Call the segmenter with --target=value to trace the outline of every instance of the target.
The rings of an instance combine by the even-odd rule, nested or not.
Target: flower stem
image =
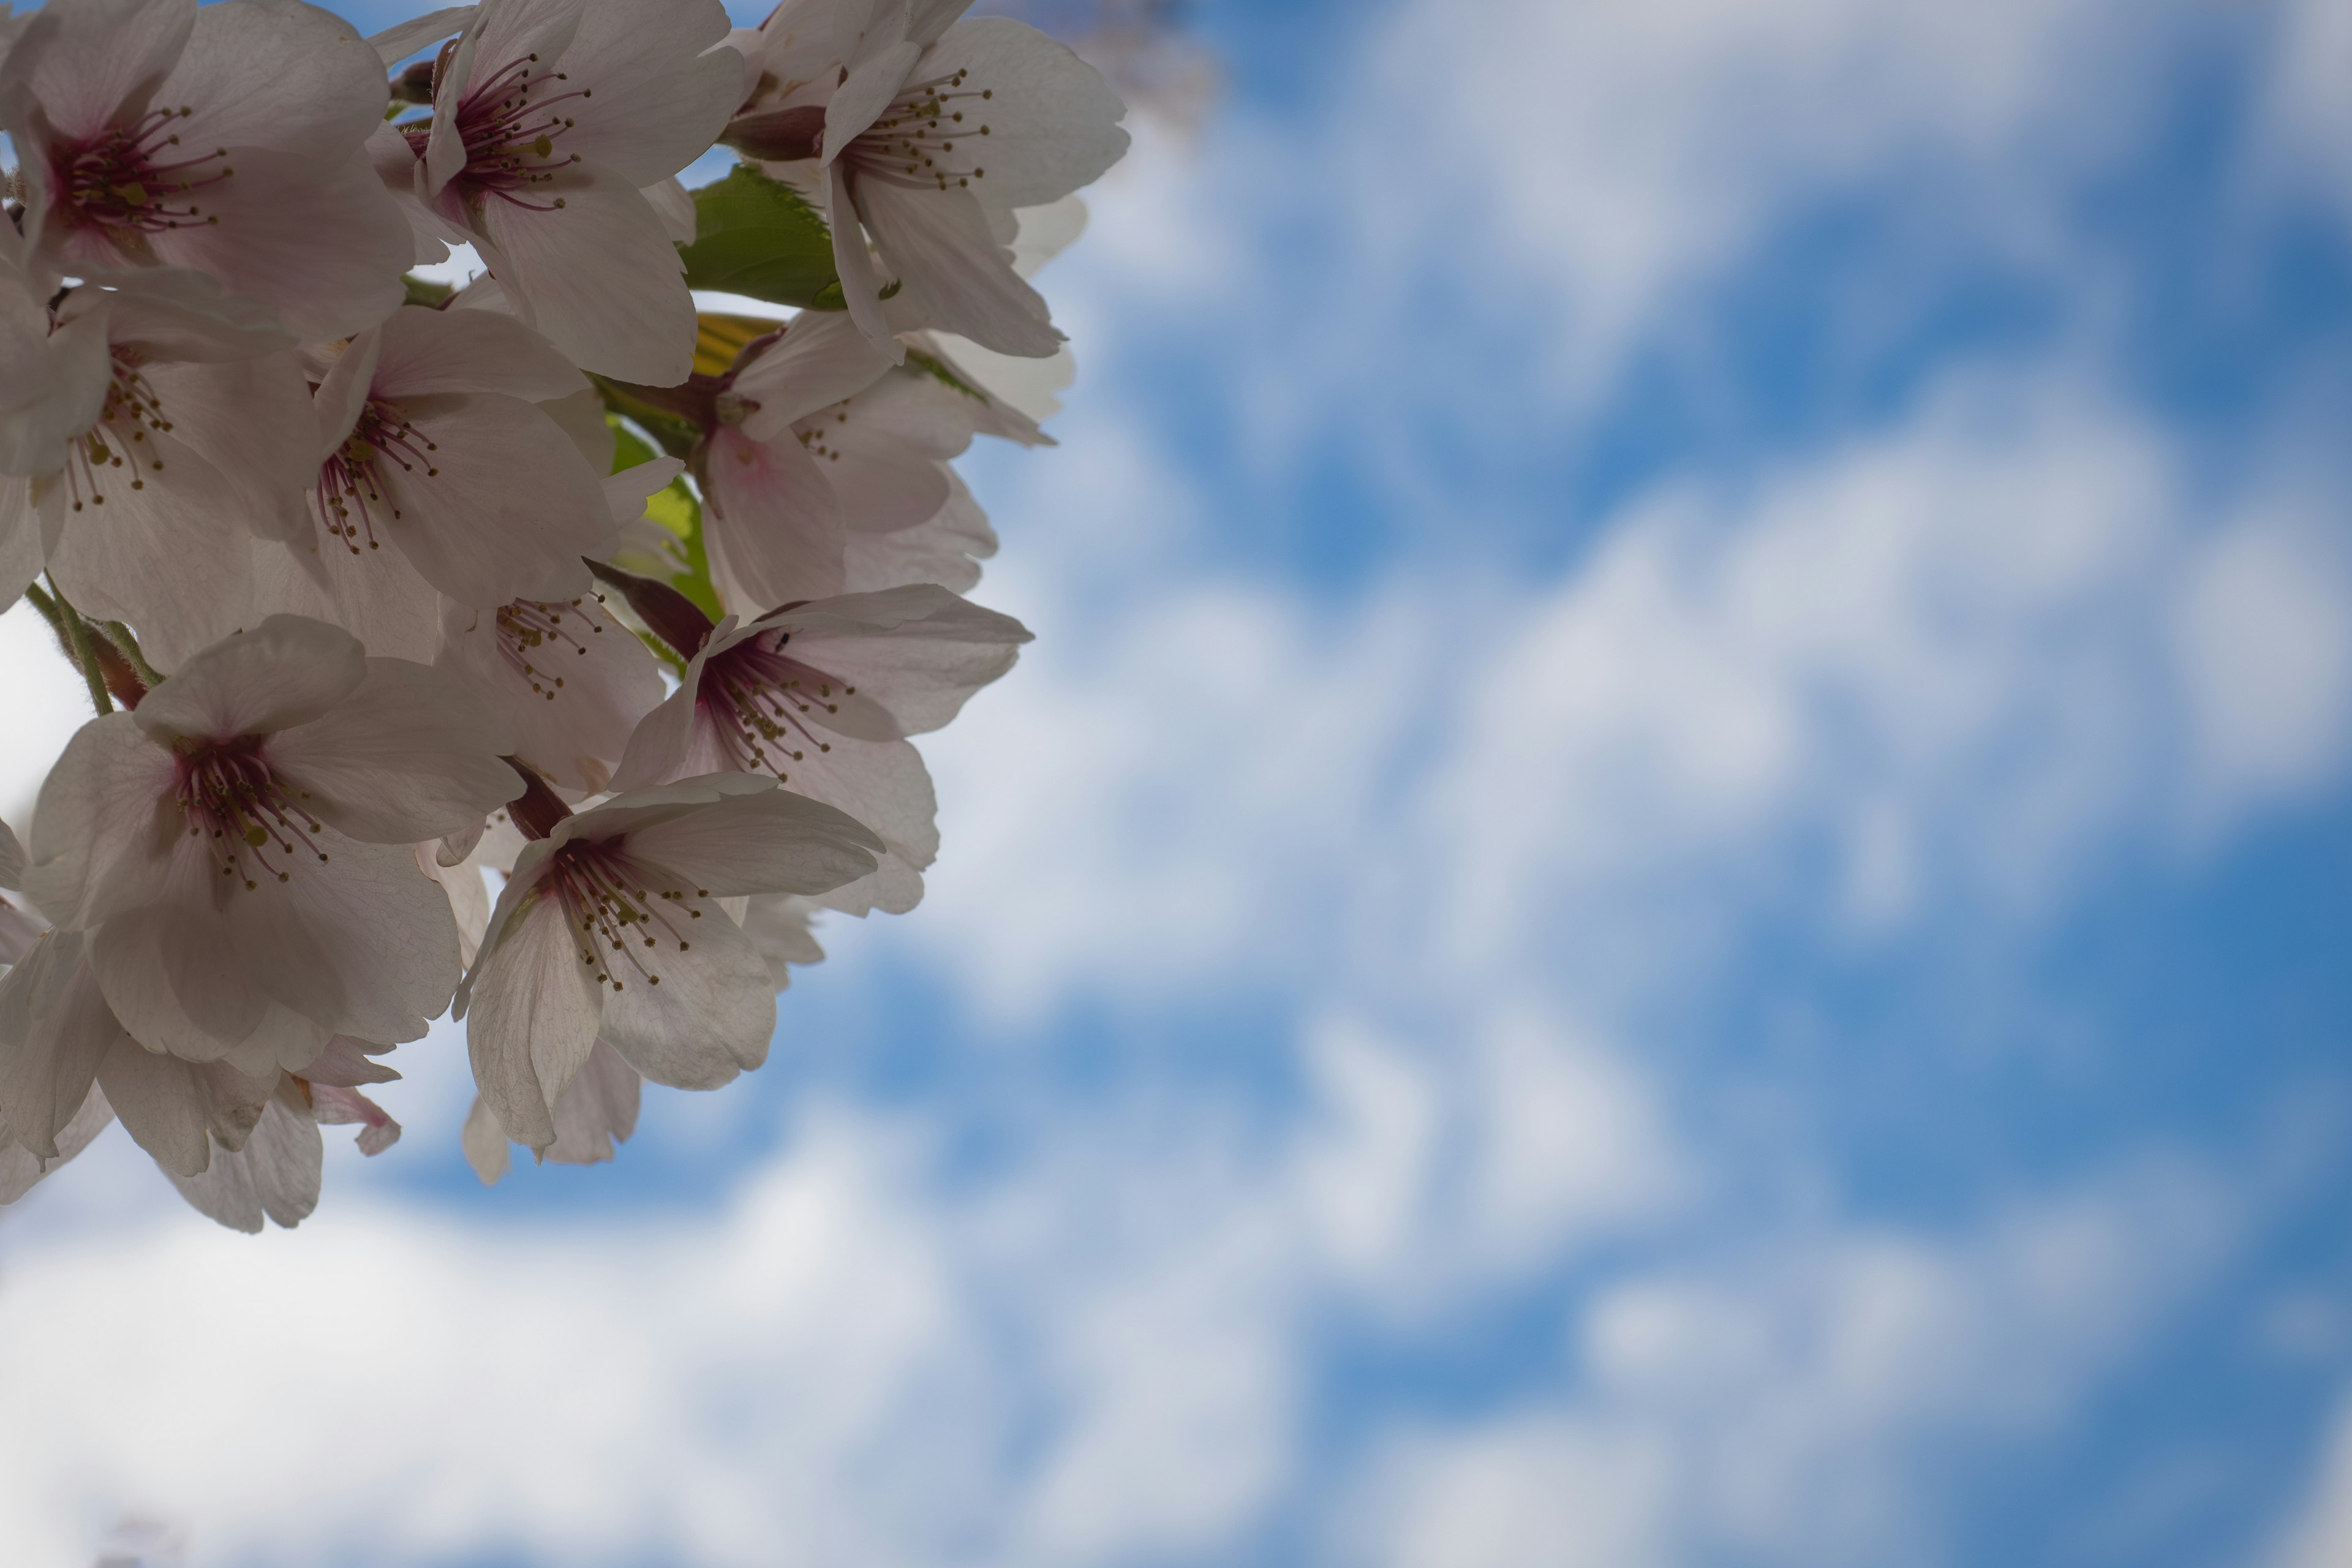
[[[55,623],[60,623],[73,658],[86,682],[97,713],[102,716],[114,710],[100,665],[100,657],[89,627],[51,578],[50,593],[54,597]]]
[[[135,636],[124,623],[110,620],[101,623],[100,629],[129,663],[143,683],[151,689],[162,683],[164,678],[147,662]]]

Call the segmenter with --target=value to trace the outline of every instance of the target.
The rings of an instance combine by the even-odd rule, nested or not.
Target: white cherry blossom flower
[[[441,237],[472,243],[523,317],[583,369],[655,385],[682,382],[691,368],[694,313],[667,217],[646,195],[708,150],[740,93],[742,59],[726,42],[729,23],[718,0],[485,0],[438,66],[430,126],[380,131],[374,146],[379,172],[407,183]]]
[[[332,620],[352,631],[373,654],[430,661],[441,644],[442,599],[486,611],[523,594],[554,600],[585,591],[589,579],[579,557],[600,547],[614,531],[606,489],[569,434],[540,406],[583,389],[582,374],[520,321],[490,311],[451,312],[407,306],[355,338],[326,371],[313,400],[320,459],[310,482],[310,529],[264,567],[260,606]]]
[[[705,420],[708,437],[695,463],[706,502],[706,533],[715,582],[730,605],[760,606],[843,593],[854,551],[867,573],[860,586],[896,585],[908,576],[877,584],[879,563],[908,556],[938,561],[967,587],[975,580],[965,545],[985,553],[992,544],[983,517],[948,466],[981,433],[1036,446],[1049,441],[1025,416],[989,395],[924,338],[915,338],[906,363],[894,368],[842,313],[803,312],[771,339],[747,347],[741,361],[707,393],[707,409],[682,396],[678,405]],[[937,523],[930,537],[891,549],[873,541]]]
[[[299,1071],[335,1033],[385,1043],[417,1037],[451,994],[459,961],[448,900],[418,869],[411,845],[473,826],[516,790],[506,727],[455,681],[420,664],[367,657],[346,631],[283,615],[206,649],[148,695],[134,713],[118,713],[84,725],[44,784],[35,816],[26,890],[58,924],[92,930],[91,963],[110,1006],[142,1044],[196,1062],[233,1059],[250,1072],[268,1062]]]
[[[676,1088],[713,1089],[765,1060],[776,1009],[765,961],[715,900],[767,892],[823,893],[870,873],[882,846],[867,829],[836,810],[778,788],[773,780],[729,773],[621,795],[575,816],[541,785],[511,808],[527,833],[540,835],[520,854],[493,913],[480,955],[458,988],[455,1012],[466,1019],[477,1088],[509,1137],[543,1152],[558,1141],[553,1110],[603,1038],[640,1074]]]
[[[290,352],[294,341],[272,312],[225,293],[209,277],[190,270],[108,273],[68,292],[55,308],[50,392],[26,407],[0,414],[0,471],[19,477],[0,479],[0,558],[22,554],[44,563],[75,602],[97,616],[137,624],[156,660],[170,666],[245,621],[250,613],[252,537],[298,526],[300,488],[315,460],[305,383]]]
[[[663,682],[655,658],[635,636],[610,617],[593,595],[560,601],[516,600],[488,610],[445,603],[437,668],[459,679],[507,719],[515,735],[515,752],[566,789],[590,794],[605,789],[636,725],[664,697]]]
[[[401,300],[400,271],[414,252],[406,222],[372,173],[362,148],[381,120],[387,95],[378,57],[346,21],[298,0],[232,0],[200,7],[194,0],[53,0],[26,25],[0,69],[0,121],[24,159],[25,230],[51,270],[74,275],[154,264],[208,271],[232,291],[277,308],[298,331],[319,338],[343,335],[379,319]]]
[[[909,325],[937,325],[1006,354],[1046,357],[1062,342],[1046,305],[1014,268],[1015,210],[1052,204],[1098,176],[1123,154],[1129,142],[1118,93],[1066,47],[1024,25],[1000,17],[957,22],[964,5],[807,0],[783,5],[762,26],[753,99],[728,130],[730,143],[814,185],[834,235],[835,260],[851,315],[878,345]]]
[[[721,623],[694,654],[680,687],[638,727],[614,782],[625,790],[725,769],[772,775],[793,791],[839,807],[877,832],[887,851],[872,878],[827,895],[826,904],[856,912],[910,910],[922,897],[921,873],[937,855],[936,802],[929,773],[908,737],[944,726],[976,690],[1009,670],[1028,634],[1016,620],[974,605],[932,584],[785,606],[746,624]]]

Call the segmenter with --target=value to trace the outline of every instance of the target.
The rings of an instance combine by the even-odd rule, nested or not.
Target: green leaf
[[[830,234],[822,217],[796,190],[747,164],[740,164],[722,179],[692,193],[698,215],[698,238],[680,248],[689,287],[731,292],[793,307],[812,307],[827,289],[839,299]]]
[[[451,285],[406,275],[403,279],[406,291],[406,303],[413,305],[437,307],[456,291]]]

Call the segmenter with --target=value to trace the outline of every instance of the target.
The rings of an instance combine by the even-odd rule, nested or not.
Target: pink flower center
[[[209,850],[221,873],[253,891],[264,879],[286,883],[299,855],[311,855],[322,865],[330,858],[315,839],[324,826],[298,804],[309,792],[292,790],[271,771],[262,736],[243,736],[225,742],[181,741],[174,748],[174,795],[183,810],[190,836],[207,837]]]
[[[69,442],[61,479],[72,511],[104,504],[108,489],[121,481],[136,491],[145,489],[145,475],[162,471],[165,465],[148,434],[168,432],[173,428],[154,392],[141,373],[137,356],[119,347],[112,350],[113,374],[99,420],[88,432]]]
[[[130,248],[143,248],[142,236],[178,228],[218,224],[218,216],[204,213],[194,194],[233,177],[226,149],[186,156],[173,125],[193,114],[192,108],[154,109],[130,125],[110,127],[86,142],[59,143],[52,152],[51,163],[61,211],[82,225],[102,228]]]
[[[365,406],[351,435],[321,466],[314,493],[317,512],[329,533],[341,540],[354,555],[360,553],[362,533],[369,550],[379,549],[376,523],[396,521],[403,516],[383,483],[379,465],[389,460],[406,473],[433,478],[440,473],[427,454],[437,451],[437,445],[417,432],[395,405],[372,399]]]
[[[492,196],[535,211],[564,206],[562,196],[544,203],[524,199],[532,187],[551,182],[558,171],[580,161],[577,155],[558,155],[556,142],[575,122],[554,107],[571,100],[593,97],[593,89],[567,89],[567,73],[540,68],[535,53],[488,74],[478,72],[456,109],[457,124],[466,150],[467,164],[457,180],[470,201]],[[430,144],[430,126],[403,127],[412,150],[422,158]]]
[[[829,752],[832,747],[811,730],[808,721],[815,711],[838,712],[837,696],[855,695],[855,689],[782,653],[789,633],[767,632],[741,641],[706,661],[696,696],[698,715],[710,728],[731,762],[740,771],[771,773],[781,781],[789,780],[785,763],[806,761],[806,748],[813,743],[820,752]]]
[[[659,951],[667,946],[680,952],[690,951],[690,921],[703,918],[701,910],[691,906],[709,898],[707,889],[664,888],[626,853],[625,838],[600,840],[574,839],[557,847],[536,890],[538,895],[559,901],[576,951],[600,984],[623,992],[631,977],[659,985]]]
[[[517,599],[499,608],[496,615],[496,632],[499,652],[509,668],[529,683],[532,691],[553,702],[565,679],[548,667],[569,650],[572,657],[585,657],[590,647],[577,634],[583,626],[592,636],[601,636],[604,626],[582,610],[583,600],[551,603]]]
[[[984,177],[984,168],[972,162],[979,149],[969,144],[971,138],[990,136],[990,126],[980,119],[980,104],[992,100],[992,89],[968,86],[969,70],[960,70],[950,76],[905,85],[880,116],[843,151],[841,157],[856,177],[919,188],[967,187]],[[959,141],[968,144],[959,153]]]

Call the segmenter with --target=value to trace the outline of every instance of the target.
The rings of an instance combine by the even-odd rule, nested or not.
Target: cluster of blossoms
[[[938,847],[932,784],[914,744],[1011,666],[1025,630],[966,599],[994,538],[950,463],[980,433],[1031,444],[1062,340],[1025,274],[1076,231],[1074,195],[1124,153],[1119,97],[1069,49],[1013,21],[961,16],[970,0],[788,0],[758,29],[732,30],[718,0],[498,0],[438,11],[371,38],[302,0],[55,0],[28,16],[0,7],[0,123],[14,152],[0,253],[0,603],[28,599],[49,622],[98,709],[50,770],[24,838],[0,833],[0,1197],[11,1202],[117,1121],[199,1210],[242,1229],[299,1221],[318,1198],[323,1123],[356,1124],[371,1154],[401,1131],[362,1091],[445,1008],[464,1022],[478,1097],[462,1143],[486,1182],[521,1142],[544,1160],[605,1160],[634,1128],[643,1082],[710,1089],[763,1061],[790,964],[815,961],[814,914],[911,909]],[[780,319],[697,312],[697,288],[792,306]],[[413,274],[469,246],[483,269],[456,290]],[[737,154],[725,176],[690,192],[678,176],[717,145]]]

